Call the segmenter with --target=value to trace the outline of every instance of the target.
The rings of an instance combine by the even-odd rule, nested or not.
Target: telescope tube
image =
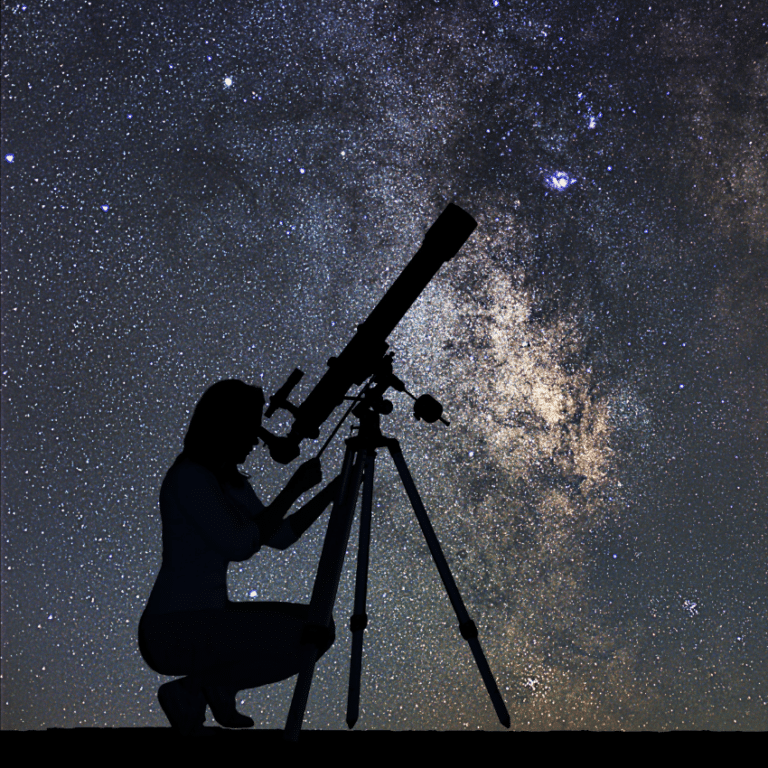
[[[320,427],[342,401],[353,384],[360,384],[373,374],[376,365],[389,348],[386,339],[444,263],[454,257],[476,228],[477,222],[461,208],[450,203],[426,233],[421,247],[365,321],[357,327],[357,331],[338,358],[330,358],[328,370],[299,407],[294,409],[295,420],[288,435],[269,440],[269,448],[273,459],[281,463],[290,463],[299,453],[301,439],[318,437]]]

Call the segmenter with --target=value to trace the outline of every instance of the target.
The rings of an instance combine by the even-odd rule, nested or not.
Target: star
[[[439,213],[452,201],[476,218],[478,229],[456,257],[444,264],[387,339],[396,374],[417,397],[429,393],[443,405],[449,425],[416,421],[408,395],[391,390],[392,413],[382,415],[382,431],[398,439],[518,729],[765,730],[768,682],[765,636],[768,379],[766,248],[768,241],[764,22],[760,3],[668,3],[607,14],[586,3],[478,3],[276,3],[180,4],[170,13],[127,13],[115,0],[68,4],[53,12],[12,3],[3,17],[2,341],[3,729],[168,726],[155,697],[159,682],[136,648],[136,628],[163,559],[158,497],[163,479],[181,450],[192,413],[206,387],[228,377],[259,384],[269,399],[297,366],[306,373],[290,398],[300,405],[403,270]],[[459,634],[446,630],[456,619],[386,450],[376,465],[363,716],[356,727],[384,730],[501,729]],[[231,600],[309,601],[327,524],[321,517],[294,546],[231,565],[226,579]],[[313,684],[312,729],[343,729],[349,645],[340,632]],[[284,726],[286,683],[241,692],[239,705],[265,729]],[[244,466],[260,499],[275,499],[292,472],[257,447]],[[334,614],[340,628],[353,607],[356,521]],[[324,478],[339,474],[353,420],[351,415],[322,454]],[[342,415],[331,416],[295,463],[317,453]],[[288,410],[272,415],[268,429],[284,436],[294,420]]]

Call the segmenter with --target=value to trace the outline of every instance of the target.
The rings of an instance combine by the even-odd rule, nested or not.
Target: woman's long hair
[[[256,436],[260,427],[264,398],[262,389],[234,379],[218,381],[207,389],[195,407],[184,441],[184,450],[179,458],[185,457],[204,466],[213,472],[221,482],[242,485],[245,477],[238,470],[234,451],[247,440],[252,439],[256,443]]]

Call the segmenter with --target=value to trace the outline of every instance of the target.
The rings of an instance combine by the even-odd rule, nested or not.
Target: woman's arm
[[[322,481],[322,473],[319,459],[315,458],[302,464],[273,502],[255,517],[263,542],[268,542],[282,524],[284,516],[297,499],[305,492]]]
[[[340,475],[295,513],[288,518],[291,527],[297,539],[313,524],[324,511],[331,502],[335,501],[341,477]]]
[[[327,507],[329,503],[335,501],[340,476],[320,492],[295,513],[282,521],[281,525],[266,544],[272,548],[279,550],[284,550],[295,544],[302,534],[317,520]]]

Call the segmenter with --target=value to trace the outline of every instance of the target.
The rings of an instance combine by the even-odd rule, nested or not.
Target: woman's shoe
[[[228,728],[248,728],[254,726],[254,722],[251,718],[240,713],[236,710],[235,699],[236,692],[220,687],[204,687],[203,694],[215,720],[221,725]]]
[[[162,709],[174,730],[184,734],[194,734],[202,731],[205,718],[206,701],[198,685],[187,678],[182,678],[164,684],[159,688],[157,696]]]

